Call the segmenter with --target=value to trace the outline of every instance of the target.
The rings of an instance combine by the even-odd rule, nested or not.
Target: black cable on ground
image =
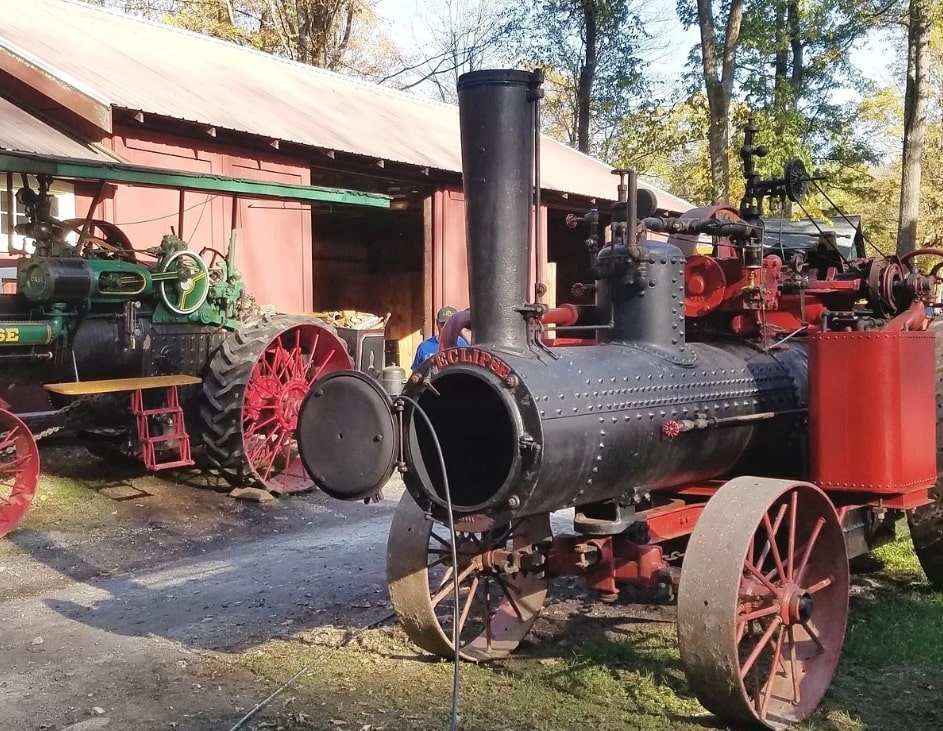
[[[459,607],[460,601],[458,575],[458,564],[452,500],[447,476],[445,462],[440,443],[430,420],[416,400],[401,394],[397,397],[411,403],[422,418],[428,428],[434,444],[439,461],[443,482],[443,489],[447,512],[447,518],[451,544],[451,554],[452,564],[455,575],[453,582],[453,645],[454,649],[453,664],[453,681],[449,731],[457,731],[461,654],[459,632]]]
[[[308,672],[314,664],[343,648],[362,633],[396,617],[395,612],[346,634],[339,643],[319,654],[249,711],[232,726],[228,731],[238,731],[244,724],[301,676]],[[448,527],[451,541],[451,556],[453,568],[458,566],[454,520],[450,490],[447,477],[445,462],[440,443],[430,420],[416,400],[400,395],[399,398],[412,404],[429,429],[437,454],[443,479],[443,488],[447,510]],[[461,654],[459,632],[459,582],[453,579],[453,645],[454,649],[453,668],[453,681],[449,731],[457,731]]]
[[[260,710],[270,703],[273,699],[287,688],[296,680],[310,670],[314,664],[343,648],[359,635],[396,617],[396,613],[390,613],[382,618],[361,627],[353,631],[348,631],[340,642],[332,647],[326,649],[311,660],[306,665],[284,682],[274,691],[250,710],[231,727],[228,731],[237,731]]]

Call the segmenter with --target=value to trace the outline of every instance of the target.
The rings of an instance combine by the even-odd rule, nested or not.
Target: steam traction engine
[[[298,418],[301,459],[319,487],[337,498],[368,498],[398,466],[408,489],[393,519],[387,553],[389,592],[404,630],[424,650],[450,657],[456,635],[462,657],[476,662],[506,656],[525,637],[546,598],[548,577],[578,573],[607,601],[626,583],[677,596],[680,650],[689,680],[702,704],[719,715],[778,728],[800,721],[816,709],[835,671],[845,630],[849,588],[848,557],[870,550],[907,513],[921,559],[933,583],[943,585],[936,464],[934,396],[943,356],[930,318],[941,293],[936,274],[917,271],[916,256],[870,259],[845,256],[831,245],[794,252],[765,246],[760,211],[766,196],[799,197],[808,177],[796,162],[781,180],[763,181],[755,174],[753,129],[743,147],[748,191],[740,209],[705,208],[676,219],[655,218],[637,205],[632,175],[613,213],[613,238],[595,253],[595,305],[552,309],[527,303],[528,233],[537,77],[523,71],[486,71],[465,75],[459,83],[472,309],[454,316],[442,333],[443,347],[392,397],[357,372],[337,371],[315,382]],[[575,535],[551,535],[549,513],[573,508]],[[715,256],[697,255],[691,236],[713,236]],[[546,322],[568,323],[568,340],[548,340]],[[473,346],[452,349],[458,329],[471,323]]]
[[[26,513],[35,491],[40,467],[36,439],[66,427],[74,429],[95,452],[119,451],[138,457],[153,470],[194,465],[190,447],[201,443],[207,462],[233,485],[258,487],[279,493],[311,487],[297,456],[294,434],[299,405],[315,378],[335,369],[352,367],[352,360],[334,328],[314,317],[269,314],[248,295],[236,266],[234,240],[225,254],[210,248],[196,254],[177,236],[165,235],[157,247],[137,251],[117,226],[91,217],[60,222],[50,215],[49,177],[41,175],[34,190],[26,177],[17,195],[29,218],[15,230],[35,242],[35,250],[18,258],[16,294],[0,294],[0,536],[7,534]]]

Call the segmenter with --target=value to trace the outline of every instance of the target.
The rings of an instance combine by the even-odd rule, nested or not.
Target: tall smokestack
[[[516,70],[487,70],[462,74],[457,83],[460,117],[470,297],[475,342],[523,352],[526,345],[526,322],[514,308],[526,303],[529,266],[529,247],[528,236],[533,194],[534,107],[543,74]]]

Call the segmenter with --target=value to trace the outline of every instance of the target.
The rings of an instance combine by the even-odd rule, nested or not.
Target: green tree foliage
[[[707,100],[705,94],[695,94],[674,104],[650,105],[629,114],[622,121],[618,132],[613,139],[611,162],[618,167],[635,169],[655,184],[689,201],[705,203],[713,198],[707,142]]]
[[[866,138],[856,134],[855,105],[836,101],[841,90],[867,91],[865,83],[849,61],[851,47],[884,20],[895,0],[878,7],[879,0],[831,0],[821,3],[805,3],[798,0],[747,0],[742,9],[742,24],[736,25],[737,0],[678,0],[679,18],[688,25],[699,23],[702,30],[701,67],[697,86],[718,98],[710,104],[711,165],[714,171],[714,199],[731,184],[723,169],[730,140],[720,144],[724,126],[732,121],[733,100],[740,100],[756,113],[767,139],[776,139],[776,153],[760,163],[764,170],[776,165],[781,171],[782,154],[824,164],[832,160],[848,167],[876,162],[876,155]],[[723,94],[725,82],[730,84],[731,99],[725,106]],[[703,29],[714,26],[720,28],[713,37]],[[736,48],[730,49],[730,39],[735,38]],[[733,62],[733,76],[727,73]]]
[[[520,27],[525,43],[521,59],[530,65],[543,67],[547,73],[548,125],[567,143],[584,152],[601,152],[645,88],[638,53],[644,37],[637,10],[630,0],[541,0],[521,19]]]
[[[876,156],[864,138],[854,138],[856,104],[840,101],[843,91],[853,90],[867,94],[870,90],[850,60],[852,46],[884,20],[889,5],[879,6],[880,0],[831,0],[826,3],[805,3],[798,0],[775,0],[765,3],[751,2],[745,14],[742,41],[739,81],[743,98],[750,106],[763,110],[773,136],[791,146],[799,146],[820,161],[832,160],[847,165],[876,162]]]

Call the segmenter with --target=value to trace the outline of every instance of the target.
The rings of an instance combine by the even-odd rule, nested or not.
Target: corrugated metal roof
[[[41,61],[44,71],[114,106],[305,145],[447,171],[461,171],[457,107],[416,98],[407,94],[178,29],[67,0],[31,0],[25,9],[21,0],[0,0],[0,46]],[[542,151],[542,184],[545,189],[613,200],[616,186],[607,165],[549,139]],[[691,207],[689,203],[645,183],[641,184],[655,191],[663,208],[681,211]]]
[[[0,149],[72,158],[82,160],[105,162],[114,162],[114,158],[109,156],[75,140],[4,99],[0,96],[0,118],[3,122],[0,126]]]

